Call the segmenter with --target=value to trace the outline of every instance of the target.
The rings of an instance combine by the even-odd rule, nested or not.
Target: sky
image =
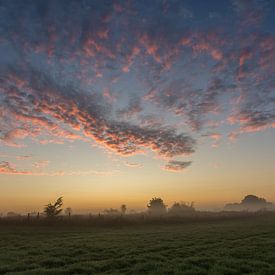
[[[0,212],[13,211],[21,212],[41,211],[44,205],[60,196],[64,196],[64,204],[71,207],[77,212],[87,212],[111,207],[117,208],[124,203],[131,209],[144,209],[150,198],[160,195],[169,206],[176,201],[195,202],[195,207],[202,209],[220,209],[227,202],[238,202],[247,194],[254,194],[275,202],[275,8],[275,1],[249,0],[192,0],[112,1],[64,0],[54,1],[0,0]]]

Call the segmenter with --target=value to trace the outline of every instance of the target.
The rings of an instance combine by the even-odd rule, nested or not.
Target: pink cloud
[[[33,174],[29,171],[25,171],[23,170],[21,171],[16,169],[14,165],[10,164],[10,163],[5,161],[1,161],[0,164],[0,174],[13,175],[29,175]]]
[[[222,135],[218,133],[212,133],[208,135],[210,136],[208,137],[210,137],[215,140],[216,140],[216,141],[221,139],[222,137]]]
[[[67,172],[63,171],[49,172],[41,172],[26,170],[19,170],[15,168],[15,166],[5,161],[1,161],[0,164],[0,175],[12,175],[33,176],[82,176],[94,175],[101,176],[112,176],[118,173],[119,171],[112,170],[114,171],[95,170],[79,171],[71,171]]]

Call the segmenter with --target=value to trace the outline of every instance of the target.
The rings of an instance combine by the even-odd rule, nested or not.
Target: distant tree
[[[127,208],[125,204],[122,204],[121,207],[121,212],[124,216],[126,214]]]
[[[66,215],[70,217],[72,213],[72,211],[71,207],[68,207],[64,210],[65,214]]]
[[[264,198],[260,198],[254,195],[248,195],[246,196],[245,196],[243,200],[242,199],[241,204],[265,204],[267,203],[265,199]]]
[[[263,198],[258,197],[254,195],[246,195],[241,201],[240,203],[230,203],[225,205],[224,210],[229,211],[252,211],[267,210],[271,210],[273,209],[273,205],[272,203],[267,201]]]
[[[45,215],[49,218],[53,218],[59,215],[62,211],[63,199],[62,197],[59,197],[54,204],[50,203],[45,206],[44,211]]]
[[[180,215],[182,214],[194,212],[195,210],[193,202],[189,205],[183,202],[179,203],[180,202],[175,202],[171,207],[169,210],[169,214],[176,215]]]
[[[157,197],[153,197],[149,202],[147,206],[149,214],[154,215],[161,215],[166,214],[166,206],[161,198]]]

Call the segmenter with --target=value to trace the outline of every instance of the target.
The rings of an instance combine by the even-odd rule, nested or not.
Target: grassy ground
[[[177,225],[146,225],[106,228],[83,226],[48,226],[0,225],[0,274],[7,274],[133,274],[259,274],[275,274],[275,217],[261,217],[247,218],[240,220],[216,221]]]

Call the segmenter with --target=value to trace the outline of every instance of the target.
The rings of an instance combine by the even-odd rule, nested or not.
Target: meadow
[[[0,274],[275,274],[275,216],[266,214],[233,219],[205,220],[182,223],[157,223],[105,226],[93,226],[85,224],[57,224],[49,225],[37,224],[33,225],[21,224],[0,224]]]

